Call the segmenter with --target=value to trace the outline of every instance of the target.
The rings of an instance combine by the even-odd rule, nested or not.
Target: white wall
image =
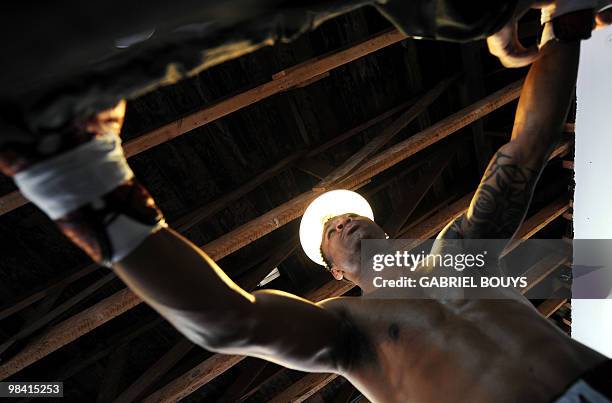
[[[576,186],[574,200],[574,233],[576,239],[612,239],[612,26],[606,29],[594,32],[591,39],[582,43],[580,65],[577,86],[576,150],[575,162]],[[612,357],[612,300],[572,300],[572,337],[608,356]]]

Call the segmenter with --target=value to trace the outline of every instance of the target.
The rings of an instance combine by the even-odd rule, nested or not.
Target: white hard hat
[[[311,260],[320,265],[326,266],[320,251],[323,235],[324,224],[330,219],[337,216],[351,213],[366,217],[372,220],[374,219],[373,212],[368,202],[364,197],[357,193],[349,190],[332,190],[317,197],[306,209],[301,221],[299,233],[301,245],[305,253]]]

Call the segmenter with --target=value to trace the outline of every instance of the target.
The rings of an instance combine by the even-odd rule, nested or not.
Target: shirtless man
[[[351,297],[331,299],[315,304],[285,292],[267,290],[249,293],[239,288],[205,253],[167,227],[146,190],[134,179],[115,139],[121,126],[124,105],[66,129],[66,147],[80,146],[50,160],[40,162],[42,149],[28,155],[10,149],[0,156],[0,168],[15,178],[22,191],[60,225],[65,234],[98,261],[111,266],[125,283],[192,341],[211,351],[260,357],[294,369],[312,372],[333,372],[345,377],[373,402],[551,402],[563,394],[582,393],[587,400],[606,392],[603,370],[610,371],[610,362],[603,356],[570,339],[541,316],[528,302],[520,297],[496,300],[396,300]],[[511,238],[523,220],[538,177],[561,132],[575,84],[580,44],[553,42],[530,70],[521,95],[511,140],[496,153],[488,167],[467,213],[449,224],[441,234],[441,238]],[[370,273],[360,269],[360,239],[385,238],[384,231],[370,219],[346,213],[329,219],[321,236],[321,252],[335,278],[346,278],[362,288],[365,293],[372,293]],[[94,188],[90,183],[94,173],[99,173],[99,182]]]

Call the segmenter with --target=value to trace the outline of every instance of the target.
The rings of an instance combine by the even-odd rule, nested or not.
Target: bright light
[[[349,190],[334,190],[325,193],[316,198],[307,208],[302,218],[299,234],[302,247],[306,254],[311,260],[320,265],[324,265],[320,250],[324,225],[326,221],[334,217],[344,214],[352,213],[372,219],[374,219],[373,212],[369,204],[365,198],[357,193]]]

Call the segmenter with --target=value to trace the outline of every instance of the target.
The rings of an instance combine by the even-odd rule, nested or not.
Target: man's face
[[[353,281],[359,276],[360,267],[361,239],[384,239],[386,235],[383,229],[374,222],[368,218],[354,214],[344,214],[328,220],[323,229],[323,237],[321,247],[322,252],[332,266],[332,273],[336,279],[340,279],[343,277]]]

